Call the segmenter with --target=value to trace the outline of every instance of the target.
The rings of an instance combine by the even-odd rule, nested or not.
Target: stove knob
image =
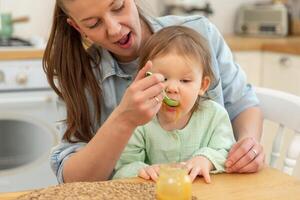
[[[18,73],[20,74],[17,74],[16,78],[16,82],[20,85],[25,85],[27,83],[28,79],[27,74],[23,73]]]
[[[5,81],[5,75],[3,71],[0,71],[0,83],[4,83]]]

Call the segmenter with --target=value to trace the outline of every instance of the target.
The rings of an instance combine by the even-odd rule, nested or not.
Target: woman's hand
[[[164,88],[163,82],[164,78],[161,74],[154,74],[151,76],[145,77],[146,72],[149,71],[152,66],[152,62],[148,61],[144,67],[139,71],[135,79],[132,83],[127,89],[117,109],[118,114],[123,116],[123,119],[127,120],[130,123],[127,125],[134,127],[145,124],[152,119],[154,115],[158,112],[161,106],[163,98],[162,92]]]
[[[156,182],[158,178],[159,174],[159,165],[155,164],[157,165],[146,166],[148,167],[143,168],[139,171],[138,176],[144,179],[148,180],[150,179]]]
[[[249,173],[256,172],[263,168],[264,164],[265,156],[262,145],[256,140],[254,138],[248,137],[239,141],[235,144],[233,146],[230,151],[228,155],[227,160],[225,163],[226,171],[228,173],[235,173],[233,172],[242,173]]]
[[[209,173],[213,168],[213,165],[210,160],[203,156],[197,156],[187,161],[185,165],[189,173],[189,175],[191,179],[191,181],[195,181],[194,180],[198,175],[203,176],[206,183],[210,183],[211,181]]]

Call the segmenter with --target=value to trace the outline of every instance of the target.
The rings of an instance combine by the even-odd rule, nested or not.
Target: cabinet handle
[[[285,68],[291,66],[292,63],[290,57],[286,56],[284,56],[280,58],[279,61],[280,66],[285,67]]]

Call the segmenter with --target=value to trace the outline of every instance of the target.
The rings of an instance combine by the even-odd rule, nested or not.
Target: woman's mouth
[[[117,43],[119,47],[126,49],[130,48],[132,43],[132,36],[130,31],[129,33],[121,38]]]

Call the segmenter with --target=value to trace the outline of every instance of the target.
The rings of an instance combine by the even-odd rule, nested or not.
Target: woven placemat
[[[106,182],[81,182],[61,184],[56,186],[49,187],[44,189],[35,190],[27,194],[21,196],[16,199],[19,200],[121,200],[155,200],[155,183],[151,182],[135,183],[131,182],[117,181],[110,181]],[[192,200],[197,200],[197,198],[193,197]]]

